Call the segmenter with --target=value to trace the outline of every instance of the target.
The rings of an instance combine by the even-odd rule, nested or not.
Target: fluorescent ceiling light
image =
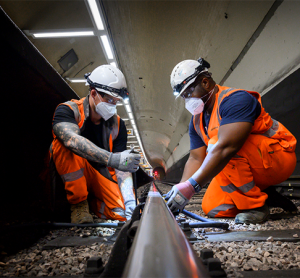
[[[133,117],[132,113],[128,113],[129,118],[132,119],[133,119]]]
[[[130,144],[137,143],[137,141],[127,141],[127,144]]]
[[[63,37],[69,37],[86,36],[94,36],[94,32],[92,31],[80,31],[76,32],[54,32],[36,33],[31,34],[36,38],[46,38]]]
[[[132,113],[132,112],[131,108],[129,104],[126,104],[125,107],[128,113]]]
[[[117,68],[116,62],[111,62],[110,64],[113,66]]]
[[[85,83],[86,81],[86,79],[79,79],[67,78],[67,80],[73,83]]]
[[[127,104],[129,103],[129,99],[128,98],[124,100],[124,103]]]
[[[119,102],[115,105],[118,106],[123,106],[123,103]]]
[[[130,135],[126,137],[131,138],[137,137],[133,135]]]
[[[94,19],[98,30],[104,30],[104,26],[102,21],[98,7],[95,0],[88,0],[88,3]]]
[[[134,120],[130,120],[132,126],[136,125],[135,124],[135,121]]]
[[[130,119],[126,118],[122,118],[123,121],[128,121]]]
[[[113,59],[113,55],[108,39],[106,35],[102,35],[104,36],[101,36],[101,39],[105,49],[108,59]]]

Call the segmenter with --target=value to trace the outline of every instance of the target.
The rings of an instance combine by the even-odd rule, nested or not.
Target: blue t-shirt
[[[231,123],[240,122],[249,122],[253,124],[256,119],[257,119],[261,112],[261,106],[257,99],[246,91],[237,91],[228,96],[224,98],[220,105],[219,109],[221,120],[220,126]],[[193,124],[193,120],[194,116],[192,116],[189,126],[190,146],[190,150],[196,149],[206,145],[205,144],[202,139],[197,133],[195,129]],[[210,120],[210,115],[204,114],[205,129],[207,128]]]

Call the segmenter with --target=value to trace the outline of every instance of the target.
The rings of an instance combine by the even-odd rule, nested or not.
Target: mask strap
[[[209,98],[208,98],[204,104],[205,105],[211,97],[213,94],[213,90],[214,92],[215,87],[207,94],[210,94]],[[211,94],[211,92],[212,92],[212,93]]]

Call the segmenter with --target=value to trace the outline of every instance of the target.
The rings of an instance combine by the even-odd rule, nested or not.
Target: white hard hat
[[[90,73],[85,74],[85,77],[87,80],[85,85],[89,85],[99,91],[112,96],[116,98],[122,99],[128,98],[129,94],[127,90],[127,86],[125,78],[122,72],[117,68],[111,65],[101,65],[95,69]]]
[[[184,92],[186,88],[194,82],[198,75],[202,73],[203,72],[207,72],[210,66],[208,62],[201,58],[199,58],[197,62],[197,60],[185,60],[177,64],[174,68],[171,74],[170,79],[171,86],[173,90],[173,94],[178,98]]]

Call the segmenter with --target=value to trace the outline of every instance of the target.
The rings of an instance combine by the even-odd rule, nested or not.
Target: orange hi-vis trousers
[[[296,156],[294,152],[286,152],[283,147],[279,144],[278,140],[267,138],[261,135],[250,135],[246,142],[237,154],[233,157],[222,171],[216,176],[212,180],[204,196],[202,203],[202,209],[209,217],[234,217],[243,210],[247,210],[262,207],[268,197],[266,193],[261,191],[272,185],[278,184],[286,180],[294,171],[296,164]],[[209,142],[209,144],[215,144],[217,140],[214,136]]]
[[[111,181],[102,175],[94,168],[90,164],[87,160],[75,154],[64,146],[59,140],[56,140],[52,147],[53,159],[58,173],[61,177],[64,183],[68,201],[71,204],[76,204],[87,199],[89,192],[94,196],[90,204],[92,211],[99,217],[105,219],[111,219],[123,221],[126,221],[125,214],[125,208],[123,198],[119,188],[118,184]],[[116,179],[115,175],[113,178]]]

